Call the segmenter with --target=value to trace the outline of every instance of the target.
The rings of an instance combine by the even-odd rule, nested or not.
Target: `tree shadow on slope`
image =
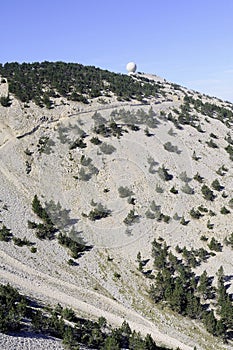
[[[70,214],[71,210],[62,208],[60,202],[55,203],[53,200],[48,201],[50,202],[45,202],[45,209],[49,216],[52,222],[56,227],[57,229],[62,230],[66,230],[77,223],[79,219],[70,218]]]

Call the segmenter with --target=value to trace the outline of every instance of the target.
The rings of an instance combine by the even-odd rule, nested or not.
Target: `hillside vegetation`
[[[18,287],[25,295],[73,310],[75,317],[92,320],[93,343],[89,338],[83,344],[100,349],[157,349],[161,348],[182,349],[230,349],[233,345],[232,339],[233,323],[232,283],[233,273],[233,240],[232,225],[233,203],[232,177],[233,145],[233,104],[192,91],[154,75],[138,74],[129,76],[112,73],[98,68],[60,62],[43,62],[28,64],[9,63],[0,66],[1,83],[0,88],[0,177],[2,186],[0,194],[0,253],[2,261],[1,283]],[[107,338],[97,324],[100,316],[119,329],[126,324],[130,333],[119,335],[114,328]],[[74,332],[72,326],[64,331],[69,340],[71,349]],[[139,340],[134,342],[133,333]],[[77,341],[82,343],[80,333]]]
[[[144,97],[149,97],[159,91],[159,85],[155,84],[149,84],[148,78],[141,81],[135,81],[128,76],[114,73],[90,66],[84,66],[80,64],[57,62],[44,62],[40,63],[7,63],[0,66],[0,74],[9,80],[9,92],[15,95],[23,102],[28,102],[32,100],[41,107],[45,106],[51,109],[52,105],[52,98],[60,97],[64,97],[70,100],[88,103],[88,98],[92,98],[102,96],[111,96],[112,93],[116,94],[120,100],[130,100],[133,96],[140,100]]]

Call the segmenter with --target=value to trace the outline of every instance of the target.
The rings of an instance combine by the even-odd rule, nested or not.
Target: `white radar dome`
[[[129,74],[131,73],[135,73],[135,72],[137,68],[136,63],[132,62],[129,62],[126,66],[126,68]]]

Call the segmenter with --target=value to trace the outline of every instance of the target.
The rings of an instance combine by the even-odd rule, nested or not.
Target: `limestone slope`
[[[137,254],[139,250],[143,259],[147,260],[144,270],[155,274],[151,252],[151,242],[161,237],[165,240],[173,253],[176,246],[198,249],[203,248],[210,251],[208,246],[213,236],[222,246],[221,251],[216,252],[194,269],[198,277],[205,269],[213,278],[216,285],[216,274],[220,266],[224,266],[224,272],[229,277],[230,285],[228,291],[232,294],[233,250],[225,244],[225,238],[231,234],[232,210],[230,201],[233,197],[232,182],[233,173],[231,155],[233,112],[233,106],[229,103],[190,91],[155,76],[135,75],[132,79],[147,79],[160,84],[163,94],[147,97],[143,100],[120,101],[113,95],[103,99],[91,98],[89,105],[55,98],[53,109],[41,108],[31,102],[26,106],[12,95],[11,107],[0,107],[0,212],[2,224],[9,228],[15,237],[26,238],[34,243],[38,251],[34,254],[29,247],[19,247],[12,242],[0,242],[1,270],[1,281],[12,283],[25,293],[45,301],[70,305],[82,315],[93,318],[103,315],[114,325],[120,325],[125,318],[134,329],[144,334],[149,333],[160,343],[174,348],[191,349],[196,345],[198,349],[231,349],[232,343],[226,345],[203,329],[201,322],[187,319],[153,303],[148,293],[152,281],[138,270]],[[69,251],[58,244],[57,240],[41,240],[36,237],[34,230],[28,228],[28,221],[40,221],[30,207],[35,195],[50,209],[52,220],[60,231],[78,240],[82,238],[91,248],[78,258],[74,267],[66,263],[70,258]],[[204,198],[202,188],[204,184],[213,191],[214,201]],[[107,215],[93,219],[90,214],[97,211]],[[201,212],[200,218],[194,218],[190,213],[192,209]],[[222,187],[217,190],[212,186],[216,179]],[[182,218],[188,223],[182,224]],[[200,238],[206,236],[206,241]]]

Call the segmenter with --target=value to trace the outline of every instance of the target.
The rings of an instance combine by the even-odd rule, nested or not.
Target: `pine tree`
[[[212,294],[210,288],[210,283],[209,278],[205,269],[204,271],[200,277],[199,282],[198,289],[197,289],[200,294],[203,298],[205,300],[209,298]]]
[[[37,195],[35,195],[32,202],[32,209],[34,213],[38,215],[38,217],[39,217],[48,224],[51,224],[51,221],[47,212],[43,207],[40,202]]]
[[[216,331],[217,322],[215,317],[214,314],[213,310],[209,311],[207,311],[204,316],[203,319],[205,326],[207,330],[207,331],[214,335],[215,335]]]
[[[66,330],[64,331],[62,344],[69,349],[72,349],[79,350],[80,348],[78,344],[76,339],[75,338],[74,332],[72,327],[68,327],[64,329]]]
[[[226,326],[222,320],[217,320],[216,327],[216,335],[225,338],[226,332]]]
[[[140,332],[138,333],[134,331],[133,331],[129,341],[129,349],[136,350],[145,350],[145,345],[143,340],[142,340]]]
[[[221,185],[218,179],[215,179],[212,183],[211,185],[214,190],[220,191],[225,187],[221,186]]]
[[[122,326],[121,324],[120,330],[124,336],[130,336],[132,333],[131,329],[129,325],[126,321],[123,321]]]
[[[140,250],[137,255],[137,261],[139,265],[138,266],[139,271],[142,271],[143,269],[143,264],[141,259],[141,255]]]
[[[170,305],[173,310],[179,313],[183,313],[186,308],[186,291],[183,285],[182,281],[178,276],[175,281],[174,291],[173,292],[172,297],[170,301]]]
[[[200,299],[196,296],[195,296],[193,292],[189,291],[186,296],[187,302],[186,308],[185,311],[188,316],[192,318],[195,318],[200,319],[201,317],[202,311],[201,302],[200,304]]]
[[[39,200],[37,195],[35,195],[32,202],[32,209],[34,212],[35,213],[41,218],[42,217],[43,209],[43,208]]]
[[[221,266],[218,271],[217,273],[218,279],[218,286],[217,290],[218,300],[218,312],[224,325],[228,328],[232,328],[233,326],[233,305],[230,296],[227,292],[227,289],[224,283],[225,281],[225,277],[223,267]]]
[[[155,280],[155,284],[152,284],[150,288],[150,295],[154,302],[156,303],[162,300],[163,300],[165,291],[163,284],[163,277],[161,272],[159,271],[157,275]]]
[[[158,349],[156,345],[156,344],[152,338],[149,334],[147,334],[144,341],[145,343],[145,349],[148,350],[154,350]]]
[[[103,347],[100,349],[105,350],[120,350],[120,347],[117,341],[114,337],[110,336],[108,336]]]

